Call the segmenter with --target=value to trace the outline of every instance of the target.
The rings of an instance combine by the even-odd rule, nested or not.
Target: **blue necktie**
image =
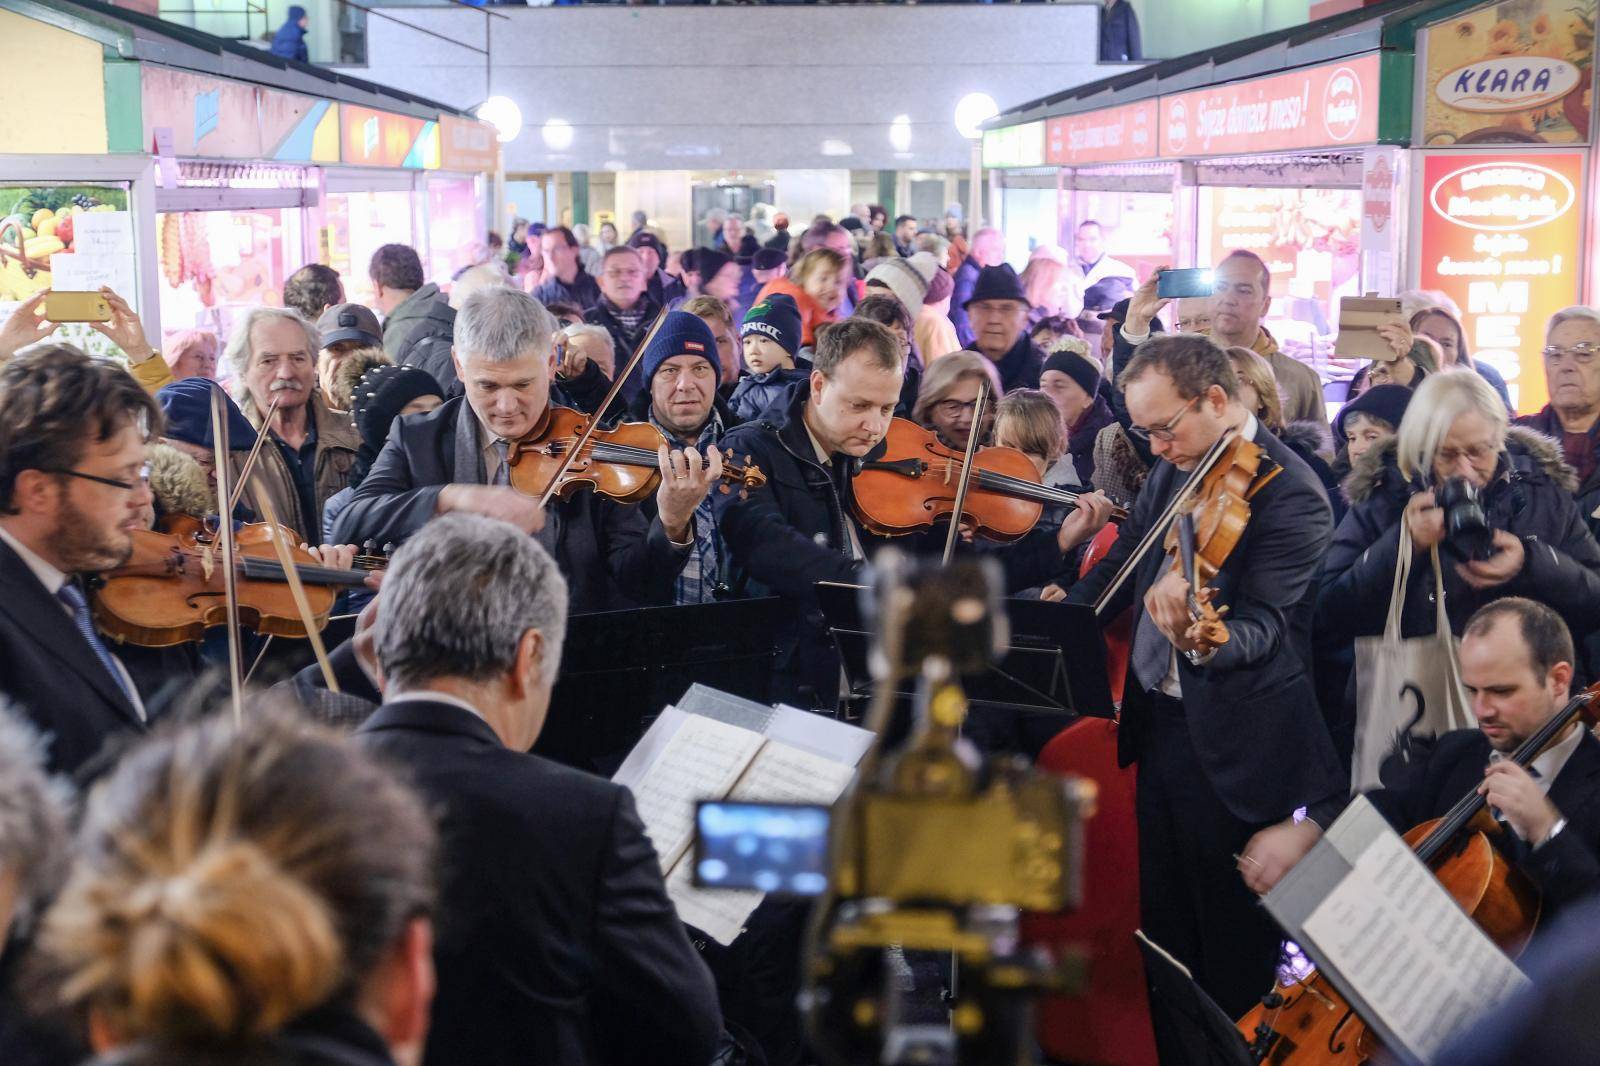
[[[499,462],[492,480],[491,484],[498,486],[510,486],[509,465],[509,442],[503,439],[497,439],[493,443]]]
[[[87,601],[78,587],[70,581],[61,586],[56,595],[71,611],[75,625],[93,652],[132,706],[137,709],[139,705],[131,692],[121,670],[95,628]]]

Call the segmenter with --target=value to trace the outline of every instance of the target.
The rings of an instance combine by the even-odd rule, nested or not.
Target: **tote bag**
[[[1405,761],[1410,761],[1413,740],[1429,740],[1441,733],[1474,725],[1461,675],[1458,656],[1458,642],[1451,633],[1444,603],[1444,591],[1437,546],[1431,550],[1437,630],[1431,636],[1401,638],[1401,616],[1413,553],[1412,541],[1402,521],[1398,560],[1385,629],[1381,637],[1360,637],[1355,639],[1356,719],[1352,766],[1352,789],[1357,792],[1380,786],[1379,769],[1384,760],[1397,751]]]

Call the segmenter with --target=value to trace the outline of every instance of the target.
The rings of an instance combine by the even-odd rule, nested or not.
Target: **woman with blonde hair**
[[[990,388],[983,427],[980,431],[980,444],[988,439],[996,404],[1004,390],[993,362],[976,352],[963,350],[952,353],[932,362],[926,370],[912,414],[913,421],[935,432],[947,447],[965,449],[971,428],[982,381],[988,381]]]
[[[130,753],[93,791],[78,838],[76,867],[46,919],[38,947],[59,984],[59,1000],[85,1017],[90,1042],[103,1059],[121,1066],[199,1066],[214,1063],[374,1066],[420,1061],[434,987],[430,912],[433,902],[434,831],[417,797],[343,738],[282,711],[257,708],[240,728],[220,715],[156,737]]]
[[[997,405],[993,432],[995,444],[1021,451],[1031,459],[1044,485],[1054,488],[1076,488],[1081,484],[1068,451],[1067,425],[1060,410],[1050,397],[1040,390],[1022,389],[1002,396]]]

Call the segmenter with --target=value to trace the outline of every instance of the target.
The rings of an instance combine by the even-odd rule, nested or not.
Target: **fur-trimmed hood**
[[[1564,461],[1559,444],[1550,438],[1526,427],[1513,425],[1507,431],[1506,450],[1512,457],[1513,465],[1538,472],[1568,493],[1576,493],[1578,481],[1575,471]],[[1396,459],[1397,437],[1389,435],[1379,441],[1353,465],[1343,484],[1345,492],[1352,504],[1359,504],[1374,496],[1382,486],[1402,482]]]
[[[193,458],[168,445],[151,443],[146,453],[150,468],[150,483],[158,515],[185,514],[200,517],[215,513],[216,508],[214,495],[203,470]]]
[[[1327,428],[1310,421],[1302,420],[1289,423],[1277,436],[1282,442],[1299,451],[1321,454],[1329,450],[1329,438]]]

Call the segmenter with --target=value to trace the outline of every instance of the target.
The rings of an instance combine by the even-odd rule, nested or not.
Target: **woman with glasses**
[[[1318,614],[1319,633],[1338,640],[1382,633],[1389,608],[1401,537],[1409,537],[1417,560],[1408,582],[1401,620],[1402,637],[1426,636],[1436,628],[1430,549],[1438,546],[1451,631],[1459,635],[1471,614],[1487,602],[1510,594],[1529,597],[1555,609],[1579,637],[1600,627],[1600,550],[1571,494],[1576,482],[1555,441],[1523,427],[1509,426],[1504,404],[1488,382],[1464,367],[1431,375],[1415,390],[1395,436],[1381,441],[1360,459],[1345,484],[1352,506],[1337,531],[1323,571]],[[1441,506],[1441,490],[1450,482],[1453,496],[1474,495],[1491,540],[1478,559],[1450,531],[1472,515],[1457,507],[1449,516]]]
[[[1577,474],[1577,485],[1574,491],[1580,512],[1585,516],[1592,532],[1600,538],[1600,519],[1594,516],[1600,505],[1600,312],[1586,306],[1573,306],[1558,312],[1549,320],[1543,353],[1546,405],[1535,414],[1517,418],[1515,422],[1559,442],[1563,458]],[[1538,400],[1524,392],[1523,400]]]
[[[947,447],[964,450],[968,442],[981,385],[986,380],[991,389],[985,407],[986,413],[979,437],[980,446],[987,443],[997,401],[1003,392],[999,376],[992,362],[976,352],[962,351],[944,356],[929,365],[912,412],[912,420],[933,431]]]

